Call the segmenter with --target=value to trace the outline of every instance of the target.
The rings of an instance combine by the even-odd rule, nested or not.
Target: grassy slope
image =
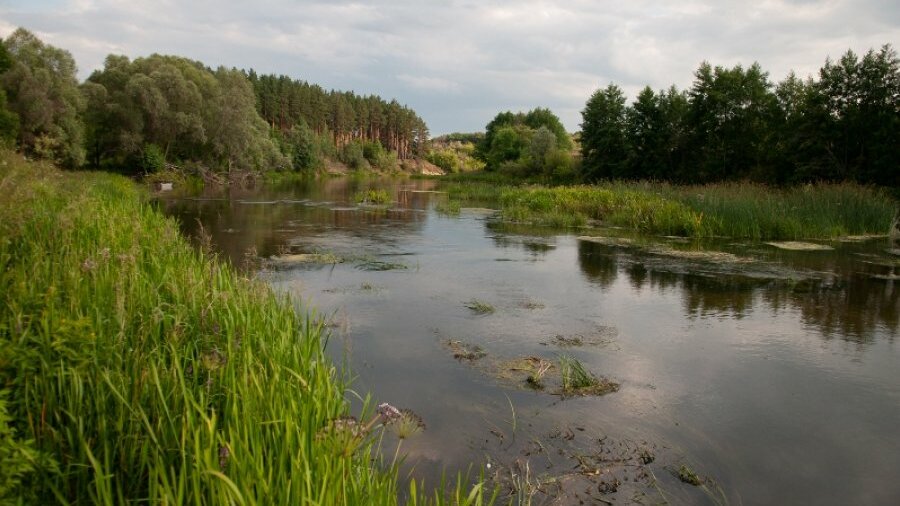
[[[346,413],[345,385],[322,351],[322,328],[313,326],[264,286],[240,278],[231,268],[193,249],[178,234],[175,224],[154,211],[131,181],[115,176],[92,173],[63,173],[51,167],[25,162],[9,152],[0,156],[0,370],[0,501],[124,504],[128,500],[181,504],[397,504],[397,472],[379,470],[370,462],[371,443],[341,432],[329,421]]]

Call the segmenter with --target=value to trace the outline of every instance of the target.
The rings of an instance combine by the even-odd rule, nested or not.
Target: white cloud
[[[828,56],[837,57],[849,48],[859,52],[900,39],[900,6],[888,0],[763,0],[754,3],[741,0],[635,0],[619,2],[526,0],[372,1],[287,0],[162,2],[127,2],[112,0],[59,0],[48,2],[13,0],[0,4],[0,34],[7,35],[19,24],[40,34],[47,42],[72,51],[84,78],[101,65],[107,53],[125,54],[133,58],[156,52],[184,55],[212,66],[225,65],[281,73],[337,89],[350,89],[396,99],[416,109],[435,133],[480,130],[497,110],[552,107],[571,131],[577,129],[583,104],[594,89],[614,81],[633,96],[641,87],[690,86],[696,66],[704,60],[723,65],[759,63],[778,81],[794,68],[801,75],[814,74]]]

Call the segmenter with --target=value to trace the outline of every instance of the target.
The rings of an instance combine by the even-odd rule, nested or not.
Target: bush
[[[142,170],[146,173],[150,174],[162,171],[165,167],[165,156],[160,147],[154,144],[148,144],[143,147],[140,163]]]

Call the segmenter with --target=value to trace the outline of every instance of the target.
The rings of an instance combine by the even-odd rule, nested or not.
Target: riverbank
[[[583,227],[593,222],[633,229],[646,233],[690,237],[730,237],[763,240],[828,239],[851,236],[888,235],[895,224],[899,203],[884,190],[850,183],[805,185],[791,188],[777,188],[751,183],[728,183],[687,186],[642,182],[610,182],[593,185],[558,186],[516,185],[511,182],[478,176],[471,179],[466,176],[455,176],[447,188],[452,209],[463,203],[491,204],[500,210],[501,219],[508,222],[557,227]]]
[[[201,248],[200,252],[179,235],[176,224],[154,209],[139,189],[126,178],[100,173],[62,172],[47,164],[27,162],[13,153],[0,151],[0,294],[0,463],[5,475],[0,482],[0,500],[29,504],[85,502],[111,504],[139,501],[180,504],[397,504],[400,488],[395,465],[380,465],[376,445],[378,430],[390,421],[368,410],[363,422],[348,418],[347,382],[322,351],[327,335],[321,325],[297,315],[290,301],[277,297],[266,285],[249,280]],[[447,492],[461,503],[477,504],[486,499],[478,486],[472,493],[464,486]],[[412,498],[426,503],[421,484],[412,488]],[[442,503],[445,495],[438,491],[433,502]]]

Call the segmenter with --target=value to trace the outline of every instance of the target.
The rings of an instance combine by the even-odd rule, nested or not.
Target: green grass
[[[582,363],[573,357],[566,355],[561,355],[558,359],[561,378],[561,394],[565,396],[572,395],[601,395],[612,392],[617,391],[619,386],[618,384],[607,380],[598,378],[593,374],[585,369]]]
[[[0,330],[0,503],[43,504],[57,503],[280,504],[398,504],[397,467],[377,464],[374,425],[343,438],[340,420],[348,414],[347,383],[325,356],[323,326],[296,314],[290,302],[275,295],[267,286],[239,277],[231,267],[191,247],[178,233],[176,224],[153,209],[139,189],[126,178],[98,173],[65,173],[43,164],[27,163],[11,153],[0,155]],[[472,493],[473,501],[489,503],[482,488],[461,484],[454,489],[418,492],[419,502],[464,502]]]
[[[776,188],[750,183],[728,183],[699,186],[678,186],[660,183],[636,182],[608,182],[596,185],[559,186],[555,187],[516,185],[502,182],[483,182],[480,178],[467,182],[450,182],[447,188],[451,202],[490,202],[500,206],[502,221],[565,228],[582,227],[592,222],[632,229],[646,233],[692,237],[731,237],[761,240],[819,239],[855,235],[888,234],[899,203],[885,190],[850,183],[809,185],[790,188]]]

